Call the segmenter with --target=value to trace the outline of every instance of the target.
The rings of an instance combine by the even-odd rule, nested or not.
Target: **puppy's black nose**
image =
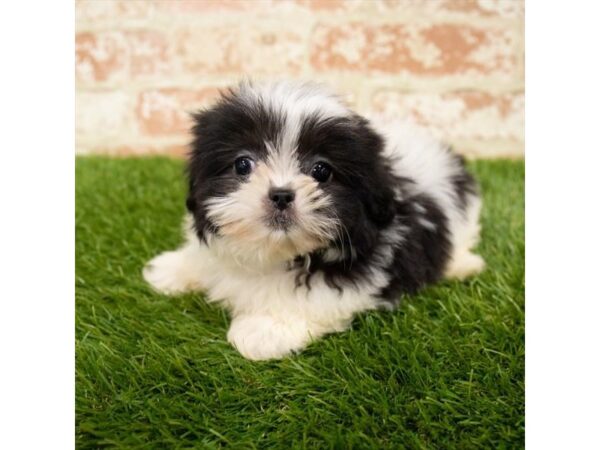
[[[295,193],[291,190],[287,189],[276,188],[272,188],[269,192],[269,198],[273,201],[275,205],[278,209],[283,210],[287,208],[289,204],[293,201],[295,197]]]

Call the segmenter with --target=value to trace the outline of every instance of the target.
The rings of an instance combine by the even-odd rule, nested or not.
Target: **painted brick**
[[[75,122],[76,128],[76,135],[83,136],[97,137],[102,139],[121,135],[131,133],[132,129],[132,120],[133,103],[129,95],[124,92],[116,90],[96,90],[92,92],[78,92],[76,96],[76,103],[75,108],[76,118]]]
[[[131,77],[134,79],[168,76],[174,73],[174,69],[169,50],[169,45],[165,36],[159,32],[148,30],[136,30],[125,33],[129,47]]]
[[[271,2],[268,0],[256,0],[252,1],[238,0],[179,0],[175,1],[171,0],[157,2],[157,6],[163,10],[178,13],[192,14],[196,13],[225,12],[246,11],[267,6]]]
[[[373,11],[387,13],[396,13],[417,14],[430,19],[447,15],[456,16],[463,16],[469,18],[482,17],[489,18],[493,17],[506,18],[516,18],[523,17],[524,13],[524,2],[521,0],[375,0],[367,2]]]
[[[357,10],[367,2],[362,1],[334,0],[295,0],[295,2],[298,6],[318,12],[333,12],[348,11],[348,12]]]
[[[179,34],[177,53],[187,71],[198,75],[213,74],[229,74],[258,76],[273,75],[280,77],[297,75],[301,72],[305,56],[304,38],[302,28],[295,25],[268,24],[262,27],[254,27],[250,22],[236,27],[220,27],[201,30],[186,30]]]
[[[467,75],[471,76],[492,75],[514,75],[517,69],[517,59],[514,52],[515,40],[514,32],[503,29],[480,28],[473,26],[442,23],[424,26],[396,24],[373,25],[355,22],[339,26],[320,24],[315,31],[310,59],[313,67],[320,71],[340,70],[345,71],[397,74],[408,74],[422,76]]]
[[[136,118],[141,132],[150,135],[188,134],[192,123],[190,113],[206,106],[218,96],[218,88],[205,88],[197,90],[190,90],[174,88],[169,89],[159,89],[147,90],[139,94],[136,106]]]
[[[153,1],[125,0],[77,0],[75,3],[75,14],[77,22],[95,22],[99,20],[119,21],[123,19],[140,18],[145,18],[150,16],[155,12],[157,3]]]
[[[94,82],[112,81],[122,79],[126,77],[128,67],[127,46],[122,34],[113,32],[98,34],[87,32],[76,34],[76,52],[75,63],[76,77],[77,81]]]
[[[81,32],[76,35],[76,78],[78,82],[110,82],[163,76],[171,74],[174,67],[169,50],[168,42],[162,33],[151,30],[127,30],[129,31],[89,32]]]
[[[325,82],[333,86],[360,114],[378,113],[391,118],[405,117],[429,127],[438,135],[458,145],[458,150],[473,156],[521,155],[523,151],[523,0],[135,0],[76,0],[76,135],[78,152],[137,155],[147,153],[183,155],[190,121],[187,113],[211,102],[217,92],[214,86],[224,86],[246,76],[257,78],[299,78]]]
[[[196,0],[190,0],[178,1],[169,0],[156,2],[155,5],[162,10],[175,13],[198,14],[205,14],[218,13],[222,14],[247,12],[269,16],[280,13],[299,13],[308,11],[317,12],[340,12],[344,11],[349,12],[358,10],[366,4],[370,3],[371,0],[204,0],[200,1]]]
[[[496,17],[515,18],[524,16],[524,2],[520,0],[445,0],[440,2],[440,8],[444,9],[450,12],[457,12],[464,13],[468,15],[472,15],[488,17]]]
[[[166,15],[176,17],[181,14],[202,16],[210,14],[216,15],[248,12],[252,14],[258,12],[265,14],[298,10],[303,9],[328,10],[333,9],[347,9],[351,5],[361,4],[362,1],[327,0],[192,0],[77,0],[75,4],[76,8],[76,19],[81,22],[112,22],[116,19],[141,19],[157,17]]]
[[[484,140],[497,139],[524,140],[524,97],[522,93],[493,95],[489,93],[472,91],[463,91],[438,94],[430,93],[413,93],[382,91],[374,93],[372,110],[387,120],[395,119],[406,119],[428,128],[441,137],[452,139],[479,139]]]

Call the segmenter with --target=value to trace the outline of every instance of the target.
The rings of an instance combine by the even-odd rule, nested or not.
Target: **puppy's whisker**
[[[338,228],[342,234],[343,233],[348,238],[348,242],[350,255],[350,266],[348,269],[349,271],[352,267],[353,261],[353,256],[354,250],[352,244],[351,238],[346,226],[343,223],[336,215],[337,222]],[[340,239],[342,247],[342,258],[344,266],[344,269],[346,269],[345,264],[346,257],[345,249],[344,240],[344,235],[340,235]]]
[[[338,223],[338,226],[336,227],[339,241],[340,241],[340,247],[341,245],[340,253],[342,258],[342,262],[344,270],[346,270],[346,266],[345,255],[346,251],[345,247],[344,238],[342,232],[341,223]]]
[[[341,224],[342,229],[345,233],[348,238],[348,242],[350,254],[350,266],[347,270],[351,270],[352,268],[354,257],[354,250],[351,239],[350,235],[345,225]],[[344,260],[345,262],[345,257]]]
[[[341,227],[341,221],[340,221],[338,216],[334,212],[335,220],[335,225],[336,237],[334,241],[333,240],[335,248],[339,251],[342,256],[342,260],[345,268],[345,262],[343,257],[345,253],[344,239],[343,238]],[[339,240],[339,244],[338,246],[338,242]]]

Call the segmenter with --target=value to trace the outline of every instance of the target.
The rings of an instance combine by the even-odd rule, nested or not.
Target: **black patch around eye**
[[[311,170],[311,176],[317,181],[322,183],[330,180],[332,176],[333,170],[329,164],[325,162],[317,162]]]
[[[255,164],[251,158],[247,157],[240,157],[235,160],[234,165],[234,169],[237,174],[243,176],[250,174],[254,168]]]

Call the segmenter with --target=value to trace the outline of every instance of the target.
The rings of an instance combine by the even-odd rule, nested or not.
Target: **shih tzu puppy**
[[[280,82],[264,84],[243,83],[223,95],[214,106],[194,115],[193,142],[187,170],[189,185],[184,245],[159,255],[147,263],[142,276],[159,292],[170,294],[204,290],[210,302],[217,302],[227,309],[232,317],[227,339],[246,358],[259,360],[284,357],[326,334],[347,329],[356,313],[372,309],[396,307],[401,297],[444,277],[462,278],[482,271],[485,261],[472,251],[479,238],[479,217],[481,202],[474,179],[467,173],[462,159],[423,132],[402,126],[379,130],[319,85]]]

